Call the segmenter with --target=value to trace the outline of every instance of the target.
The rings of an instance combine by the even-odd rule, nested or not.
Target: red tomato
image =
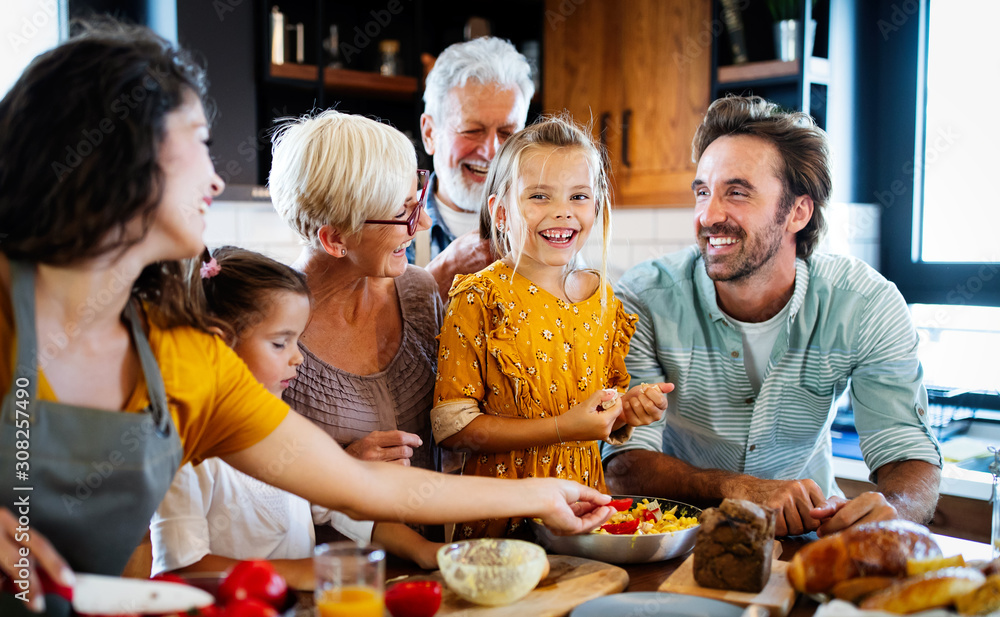
[[[637,519],[629,521],[625,521],[618,523],[611,523],[603,525],[601,528],[610,534],[615,535],[625,535],[632,534],[637,530],[640,521]]]
[[[184,584],[189,584],[185,579],[178,575],[173,573],[162,573],[151,577],[151,580],[162,582],[166,582]]]
[[[218,595],[220,600],[228,606],[231,601],[252,598],[260,600],[276,608],[282,608],[287,592],[287,585],[284,579],[277,573],[269,562],[261,560],[240,562],[231,568],[226,575],[220,586]]]
[[[188,617],[225,617],[225,609],[217,605],[211,605],[197,609],[195,609],[188,613]]]
[[[632,505],[632,498],[624,498],[620,499],[615,499],[606,504],[614,508],[618,511],[626,511],[630,509]]]
[[[272,605],[254,598],[247,598],[229,602],[224,610],[221,614],[227,617],[278,617],[279,613]]]
[[[440,583],[435,581],[410,581],[397,583],[388,589],[384,595],[385,606],[394,617],[430,617],[438,611],[442,598],[442,587]]]

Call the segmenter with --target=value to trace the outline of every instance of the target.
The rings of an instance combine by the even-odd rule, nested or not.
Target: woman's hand
[[[415,434],[397,430],[390,431],[374,431],[362,438],[348,445],[345,449],[347,453],[361,460],[389,462],[409,466],[414,449],[422,445],[422,439]]]
[[[656,384],[641,384],[632,388],[622,396],[622,415],[621,419],[626,424],[633,426],[641,426],[650,424],[661,419],[668,406],[668,401],[666,394],[674,391],[674,383],[658,383]]]
[[[28,607],[33,611],[40,612],[44,611],[44,597],[36,567],[42,567],[50,578],[68,587],[72,587],[75,581],[73,573],[65,561],[42,534],[35,530],[20,526],[14,514],[6,508],[0,507],[0,570],[5,577],[11,579],[2,586],[12,588],[15,595],[26,591],[30,600]],[[21,575],[27,571],[27,579]]]
[[[609,519],[616,509],[606,505],[612,498],[593,489],[572,481],[546,478],[520,480],[526,484],[531,483],[542,493],[541,497],[542,503],[547,504],[543,510],[535,515],[540,518],[545,525],[558,535],[572,535],[586,533],[595,529]]]
[[[599,390],[582,402],[556,418],[559,434],[563,441],[571,441],[604,440],[611,434],[622,411],[621,399],[615,391]],[[613,401],[612,405],[605,409],[601,405],[607,401]]]

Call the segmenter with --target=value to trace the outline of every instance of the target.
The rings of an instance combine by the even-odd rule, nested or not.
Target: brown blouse
[[[334,367],[320,359],[303,344],[299,343],[304,359],[297,376],[283,394],[285,401],[294,409],[320,426],[340,444],[346,446],[373,431],[400,430],[418,434],[424,443],[415,451],[410,464],[427,469],[440,469],[440,454],[434,443],[430,423],[430,411],[436,374],[437,336],[440,332],[443,308],[434,278],[421,268],[411,265],[395,282],[403,319],[403,334],[399,350],[383,371],[367,375],[356,375]]]

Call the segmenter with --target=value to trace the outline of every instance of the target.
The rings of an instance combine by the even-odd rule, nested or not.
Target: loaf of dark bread
[[[760,592],[765,586],[770,576],[774,541],[776,511],[747,501],[725,499],[719,507],[704,510],[699,518],[700,526],[696,537],[693,566],[694,577],[697,583],[704,587],[751,592]]]

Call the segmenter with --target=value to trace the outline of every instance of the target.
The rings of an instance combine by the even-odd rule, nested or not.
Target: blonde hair
[[[290,121],[279,128],[273,137],[272,158],[269,187],[273,205],[280,216],[299,236],[304,243],[319,249],[318,230],[324,225],[331,225],[346,236],[360,233],[366,219],[388,219],[403,205],[416,175],[416,153],[412,143],[397,129],[368,118],[328,110],[319,114]]]
[[[500,148],[490,166],[486,181],[486,196],[496,196],[497,201],[516,204],[516,208],[507,208],[508,212],[515,209],[522,218],[521,206],[512,190],[522,170],[522,162],[527,153],[545,148],[578,148],[586,159],[592,175],[596,216],[601,218],[603,240],[601,268],[598,272],[600,279],[602,304],[606,305],[607,269],[611,230],[610,209],[610,193],[606,154],[593,140],[589,129],[579,126],[567,115],[545,117],[510,137]],[[480,231],[489,230],[489,236],[494,254],[503,256],[511,252],[509,238],[499,233],[494,218],[495,208],[483,207],[480,211]]]

